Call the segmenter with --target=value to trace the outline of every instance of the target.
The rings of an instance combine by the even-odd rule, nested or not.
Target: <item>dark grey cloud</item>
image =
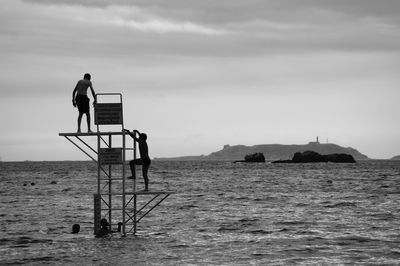
[[[193,19],[197,21],[224,22],[240,21],[257,18],[271,18],[276,20],[283,19],[281,20],[296,19],[292,14],[298,10],[318,9],[333,11],[358,16],[365,16],[398,17],[400,10],[400,1],[396,0],[305,0],[221,0],[205,0],[201,1],[195,0],[171,0],[167,1],[163,0],[26,0],[24,1],[41,4],[50,4],[79,5],[91,7],[103,7],[119,5],[128,6],[134,6],[151,11],[162,16],[169,16],[184,19]]]
[[[24,4],[0,11],[0,45],[1,53],[6,54],[31,55],[54,56],[77,60],[84,57],[93,60],[110,60],[128,64],[142,58],[154,58],[165,56],[202,57],[259,57],[273,55],[287,55],[301,53],[319,53],[336,51],[355,52],[399,52],[400,28],[393,22],[371,15],[380,13],[390,17],[397,7],[395,1],[381,1],[379,6],[373,1],[363,0],[364,5],[357,9],[357,4],[361,1],[290,1],[286,0],[278,1],[175,1],[80,1],[76,0],[68,1],[25,0]],[[37,3],[33,6],[25,3]],[[349,16],[351,12],[358,15]],[[3,56],[5,64],[7,59]]]
[[[100,25],[65,21],[60,21],[54,18],[49,26],[46,20],[23,18],[19,21],[14,20],[11,27],[0,27],[0,33],[8,34],[7,31],[24,31],[24,37],[30,45],[30,49],[17,45],[4,48],[44,53],[60,52],[69,56],[83,54],[90,55],[134,57],[147,54],[165,54],[199,56],[259,56],[264,54],[279,53],[316,52],[325,50],[358,51],[390,51],[399,49],[400,35],[400,24],[398,16],[400,12],[400,1],[396,0],[279,0],[206,0],[202,1],[194,0],[133,0],[24,0],[27,2],[50,6],[59,5],[91,7],[97,10],[109,7],[122,6],[134,8],[137,12],[124,19],[125,25]],[[166,34],[130,27],[135,23],[147,23],[145,19],[140,20],[136,18],[148,15],[159,20],[161,24],[167,21],[183,28],[184,23],[192,23],[207,30],[225,32],[226,34],[208,36],[194,32],[186,32],[170,31]],[[3,16],[0,21],[3,26],[8,24],[12,17]],[[96,17],[100,21],[107,18]],[[12,32],[7,37],[13,38]],[[62,8],[58,12],[64,12]]]

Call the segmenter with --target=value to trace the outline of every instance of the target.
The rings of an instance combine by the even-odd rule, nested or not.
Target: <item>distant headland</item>
[[[242,160],[247,154],[263,153],[267,161],[270,161],[286,159],[291,159],[296,152],[313,151],[323,155],[341,153],[352,155],[355,160],[366,160],[370,158],[351,147],[344,147],[331,143],[325,143],[315,142],[309,142],[308,144],[298,145],[268,144],[264,144],[251,146],[239,145],[224,145],[222,150],[211,153],[209,155],[176,157],[172,158],[153,158],[160,160],[214,160],[229,161]]]

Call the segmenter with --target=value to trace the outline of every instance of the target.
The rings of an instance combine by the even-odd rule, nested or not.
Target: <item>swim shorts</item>
[[[78,109],[80,113],[89,113],[89,98],[85,95],[78,94],[75,99]]]

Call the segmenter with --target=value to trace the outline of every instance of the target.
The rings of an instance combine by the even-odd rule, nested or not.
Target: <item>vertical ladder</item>
[[[124,127],[122,101],[122,94],[118,93],[96,93],[95,118],[95,123],[97,126],[97,145],[98,149],[97,172],[98,181],[97,188],[97,197],[100,197],[102,205],[105,205],[99,210],[95,210],[95,212],[100,212],[100,215],[95,213],[95,217],[99,217],[103,211],[108,215],[108,220],[112,229],[112,226],[116,224],[113,213],[115,211],[121,211],[120,216],[122,224],[122,234],[126,235],[126,194],[127,190],[126,181],[126,138],[126,134],[123,129]],[[119,145],[122,145],[119,147],[113,146],[112,138],[113,134],[108,134],[108,141],[104,140],[101,133],[100,126],[104,126],[107,125],[114,125],[121,126],[120,131],[122,135],[116,135],[121,137]],[[99,102],[99,97],[103,98],[108,96],[118,96],[119,102],[115,103],[105,103]],[[118,175],[113,174],[113,166],[119,166],[123,173]],[[122,201],[114,207],[113,202],[116,203],[116,201],[112,199],[122,195]],[[120,192],[114,193],[113,188],[119,186],[117,185],[123,186],[119,188]],[[95,221],[95,230],[96,230],[100,222],[97,218]],[[135,160],[136,154],[135,149],[136,143],[133,143],[134,158]],[[103,165],[108,167],[107,171],[103,170]],[[106,144],[103,149],[102,144]],[[105,178],[102,177],[104,172]]]

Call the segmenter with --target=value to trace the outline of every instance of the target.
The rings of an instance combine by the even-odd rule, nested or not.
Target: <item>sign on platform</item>
[[[122,124],[122,103],[97,103],[95,106],[95,124],[98,125]]]
[[[100,164],[121,164],[122,162],[122,148],[102,148],[100,149],[99,158]]]

